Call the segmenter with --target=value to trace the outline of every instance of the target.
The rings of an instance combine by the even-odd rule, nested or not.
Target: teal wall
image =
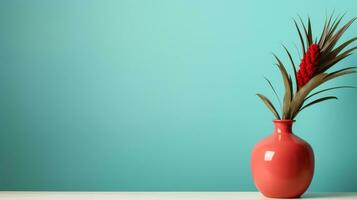
[[[295,53],[294,47],[299,41],[291,19],[299,14],[304,17],[311,15],[315,27],[321,28],[325,14],[334,10],[338,13],[347,12],[347,19],[356,14],[357,4],[355,0],[342,1],[235,1],[150,0],[44,1],[36,0],[30,1],[2,0],[0,7],[0,190],[68,190],[183,191],[250,191],[255,190],[250,174],[250,153],[255,143],[272,132],[272,115],[254,94],[258,91],[273,97],[263,77],[267,76],[281,86],[281,80],[270,52],[275,52],[287,61],[281,46],[283,42]],[[339,101],[326,102],[303,112],[297,119],[295,132],[313,145],[316,156],[316,173],[309,191],[357,191],[357,118],[357,91],[342,90],[334,93],[340,97]],[[352,76],[335,81],[333,85],[357,85],[357,77]],[[357,66],[357,54],[338,65]],[[356,23],[347,33],[345,39],[357,35]]]

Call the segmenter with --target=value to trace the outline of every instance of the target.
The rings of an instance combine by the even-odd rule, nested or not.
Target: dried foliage
[[[293,80],[287,71],[285,66],[281,60],[275,55],[274,56],[277,62],[276,64],[281,74],[283,80],[285,91],[284,95],[281,116],[270,100],[262,94],[257,94],[274,115],[276,119],[294,119],[298,114],[301,111],[312,105],[325,101],[338,98],[334,96],[324,96],[311,101],[311,98],[327,91],[345,88],[355,88],[351,86],[341,86],[328,88],[312,93],[314,89],[326,82],[341,76],[356,73],[357,67],[347,67],[331,72],[327,72],[330,68],[342,60],[351,55],[357,46],[349,47],[353,42],[357,40],[356,36],[344,42],[338,46],[336,46],[341,37],[356,19],[356,16],[339,28],[343,16],[339,17],[333,17],[333,13],[331,16],[327,17],[321,34],[318,39],[313,40],[311,21],[309,17],[306,25],[299,16],[300,25],[295,19],[294,23],[298,33],[301,44],[302,55],[301,62],[298,69],[297,69],[292,56],[287,48],[283,46],[287,54],[293,69]],[[280,104],[278,95],[270,81],[266,79],[278,99]],[[295,92],[293,89],[295,84]]]

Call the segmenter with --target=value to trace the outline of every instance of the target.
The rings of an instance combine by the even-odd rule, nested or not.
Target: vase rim
[[[287,119],[274,119],[273,122],[276,123],[289,123],[292,122],[290,123],[295,122],[295,120]]]

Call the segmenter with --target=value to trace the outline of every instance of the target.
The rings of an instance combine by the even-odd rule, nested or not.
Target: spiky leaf
[[[337,86],[339,87],[334,87],[328,88],[321,90],[318,91],[313,93],[314,94],[311,94],[307,97],[306,97],[304,101],[305,101],[311,98],[312,97],[324,92],[332,90],[341,89],[347,88],[356,89],[356,87],[350,86]]]
[[[278,113],[273,105],[269,99],[263,95],[258,93],[259,94],[257,94],[264,103],[268,108],[274,115],[276,118],[277,119],[281,119]]]
[[[276,91],[271,82],[268,78],[264,77],[265,79],[268,83],[270,87],[274,93],[280,106],[281,109],[282,107],[282,106],[279,96]]]
[[[277,67],[278,67],[281,73],[283,79],[285,90],[284,98],[283,103],[283,118],[286,119],[290,118],[290,104],[292,97],[292,86],[291,79],[290,79],[285,67],[278,57],[275,54],[274,56],[278,63],[277,62]]]
[[[325,97],[317,99],[309,103],[302,107],[299,111],[301,111],[312,105],[328,100],[334,99],[338,99],[337,97],[333,96],[327,96],[329,97]]]

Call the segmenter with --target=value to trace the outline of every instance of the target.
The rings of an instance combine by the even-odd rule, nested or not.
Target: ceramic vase
[[[273,133],[256,144],[252,152],[251,159],[251,167],[253,179],[256,187],[264,196],[272,198],[298,198],[306,191],[310,184],[314,173],[314,154],[310,145],[304,140],[293,134],[292,127],[294,121],[290,120],[274,120],[274,129]]]

